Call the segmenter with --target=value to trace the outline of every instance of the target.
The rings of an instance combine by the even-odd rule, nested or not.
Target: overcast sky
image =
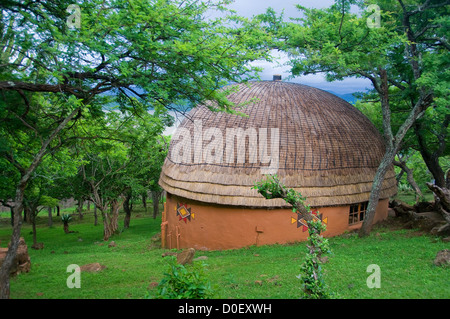
[[[331,6],[335,0],[235,0],[228,8],[235,10],[238,15],[250,18],[255,15],[264,13],[268,7],[273,8],[278,14],[284,12],[285,18],[297,18],[301,16],[295,5],[299,4],[306,7],[323,8]],[[328,91],[340,94],[344,94],[364,91],[372,86],[369,80],[357,79],[347,79],[343,81],[327,82],[322,75],[309,75],[287,80],[290,82],[300,83]],[[282,64],[287,61],[287,57],[283,54],[275,51],[273,54],[277,57],[278,62],[272,63],[263,61],[252,63],[255,65],[260,66],[264,69],[260,75],[262,80],[272,80],[274,74],[281,74],[284,80],[290,75],[289,66],[283,66]],[[179,124],[183,118],[183,116],[178,115],[175,126],[167,129],[165,134],[169,135],[174,133],[175,129]]]
[[[299,4],[306,7],[317,8],[323,8],[331,6],[334,2],[334,0],[234,0],[234,2],[228,7],[237,11],[240,15],[248,17],[262,13],[264,13],[268,7],[273,8],[276,12],[280,13],[284,10],[286,16],[294,17],[294,15],[299,16],[298,11],[295,6]]]
[[[279,14],[284,10],[284,15],[287,19],[292,17],[296,18],[300,17],[300,13],[294,5],[299,4],[306,7],[323,8],[331,6],[335,0],[235,0],[228,8],[236,10],[237,14],[242,16],[249,17],[259,14],[264,13],[268,7],[273,8]],[[370,81],[362,79],[348,79],[331,83],[326,81],[322,75],[310,75],[295,78],[288,81],[308,85],[329,91],[333,91],[341,94],[352,93],[365,90],[371,87]],[[284,79],[290,76],[289,67],[282,64],[288,60],[285,55],[276,51],[274,54],[278,59],[278,63],[269,63],[264,61],[252,63],[264,69],[260,76],[262,80],[272,80],[274,74],[281,74]]]

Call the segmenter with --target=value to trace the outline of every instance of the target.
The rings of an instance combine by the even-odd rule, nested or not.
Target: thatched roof
[[[269,167],[269,163],[261,161],[261,147],[267,140],[267,156],[272,153],[272,146],[277,147],[277,140],[272,141],[270,137],[278,137],[278,152],[279,166],[275,173],[287,187],[294,188],[307,197],[307,203],[316,207],[350,204],[368,200],[374,175],[384,153],[384,145],[382,137],[372,123],[359,111],[349,103],[327,92],[303,85],[276,81],[252,82],[249,87],[245,85],[240,85],[238,91],[230,95],[229,99],[236,103],[242,103],[253,98],[258,99],[241,109],[248,117],[219,112],[213,112],[202,105],[193,109],[180,125],[177,132],[189,132],[191,136],[182,138],[175,135],[171,143],[169,154],[164,163],[159,183],[169,193],[194,200],[217,204],[259,207],[283,207],[287,205],[280,199],[266,200],[252,188],[255,182],[260,181],[264,178],[262,167]],[[227,129],[241,128],[247,131],[255,140],[245,139],[245,161],[226,157],[232,149],[226,150],[232,141],[226,138]],[[382,191],[381,198],[388,198],[396,193],[395,175],[393,168],[388,171]],[[211,158],[193,157],[209,153],[213,155],[219,154],[208,151],[214,144],[223,152],[221,162],[212,162]],[[208,133],[200,141],[198,132],[206,132],[209,127],[217,129],[207,131],[211,134],[219,130],[222,134],[223,145],[220,149],[220,135],[215,135],[213,141]],[[193,155],[180,160],[182,154]],[[238,144],[235,140],[234,150],[236,155]],[[258,147],[253,146],[256,140]],[[267,139],[263,133],[267,131]],[[219,144],[212,143],[217,140]]]

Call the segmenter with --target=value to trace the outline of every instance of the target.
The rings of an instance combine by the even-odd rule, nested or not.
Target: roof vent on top
[[[273,76],[273,81],[281,81],[282,80],[282,76],[278,74],[274,75]]]

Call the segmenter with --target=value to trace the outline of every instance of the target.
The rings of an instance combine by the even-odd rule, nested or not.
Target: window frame
[[[368,205],[368,201],[364,202],[362,202],[355,204],[350,205],[349,212],[348,221],[348,225],[354,225],[363,222],[364,218]]]

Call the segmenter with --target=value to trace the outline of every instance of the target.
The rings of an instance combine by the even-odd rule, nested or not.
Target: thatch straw
[[[228,97],[235,103],[242,103],[256,97],[257,101],[240,110],[249,116],[245,117],[230,114],[213,112],[202,106],[193,109],[179,127],[190,133],[190,145],[186,144],[189,139],[173,139],[161,175],[160,184],[167,192],[190,199],[218,204],[266,207],[286,206],[281,200],[266,200],[250,187],[264,178],[261,168],[269,166],[260,162],[260,144],[252,148],[251,138],[245,138],[245,162],[237,163],[237,157],[233,160],[227,160],[226,129],[241,128],[253,134],[256,142],[261,136],[261,128],[267,129],[267,153],[271,156],[272,138],[278,132],[279,167],[276,173],[287,187],[295,188],[308,198],[308,203],[313,206],[324,206],[350,204],[368,200],[374,175],[384,153],[384,146],[382,138],[371,122],[359,111],[349,103],[325,91],[298,84],[271,81],[252,83],[250,87],[243,85],[239,86],[239,90]],[[205,151],[211,142],[205,139],[201,142],[194,140],[195,133],[194,120],[201,120],[202,132],[210,128],[217,128],[223,134],[222,163],[212,163],[205,160],[198,161],[193,158],[200,150]],[[387,173],[382,192],[382,198],[387,198],[396,194],[396,183],[393,168]],[[174,154],[175,144],[180,149],[193,151],[188,160],[174,162]],[[236,140],[233,149],[236,157],[238,149]],[[257,158],[257,162],[252,164],[252,159]]]

